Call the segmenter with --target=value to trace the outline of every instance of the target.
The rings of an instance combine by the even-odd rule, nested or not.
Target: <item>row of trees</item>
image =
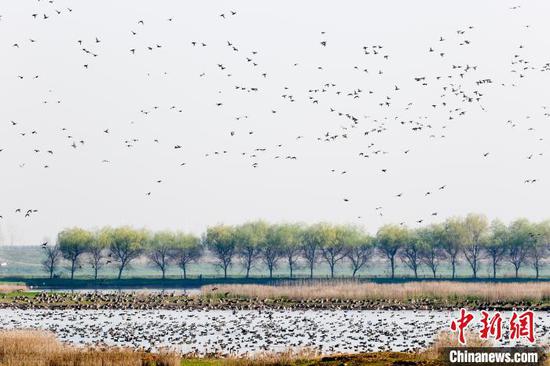
[[[345,262],[349,265],[353,276],[366,267],[374,257],[381,257],[387,261],[393,279],[397,261],[401,261],[417,278],[420,267],[428,267],[435,278],[442,264],[449,263],[454,279],[459,261],[465,261],[471,269],[474,278],[478,277],[481,261],[489,261],[495,279],[499,266],[505,262],[510,263],[515,270],[516,277],[523,266],[533,266],[537,279],[547,258],[550,240],[550,221],[532,223],[525,219],[519,219],[507,225],[497,220],[490,223],[484,215],[470,214],[463,218],[451,218],[442,223],[414,229],[399,225],[386,225],[380,228],[375,236],[371,236],[356,226],[321,223],[312,225],[290,224],[269,224],[263,221],[250,222],[238,226],[220,225],[209,227],[201,238],[185,233],[164,231],[155,233],[124,227],[112,229],[106,228],[92,232],[78,228],[69,229],[59,233],[56,246],[45,246],[46,258],[43,263],[51,278],[63,257],[68,261],[71,279],[85,261],[92,266],[96,279],[100,269],[105,265],[112,263],[118,268],[118,278],[138,257],[144,257],[161,271],[163,279],[169,266],[174,265],[179,266],[185,279],[189,264],[209,256],[222,270],[226,278],[230,267],[238,262],[242,264],[247,278],[256,264],[263,263],[272,277],[275,269],[283,263],[287,265],[291,278],[300,261],[305,263],[312,278],[316,264],[323,262],[327,264],[332,278],[338,266]]]
[[[198,259],[202,253],[202,246],[199,238],[193,235],[179,232],[172,232],[166,231],[151,233],[145,230],[136,230],[129,227],[122,227],[118,228],[104,228],[97,231],[89,231],[79,228],[66,229],[58,234],[57,242],[55,246],[44,245],[45,253],[45,258],[42,263],[44,268],[52,278],[62,259],[68,260],[71,280],[78,268],[82,268],[83,262],[87,262],[92,268],[94,272],[94,278],[97,279],[101,268],[112,263],[118,268],[118,278],[120,279],[124,270],[130,267],[131,263],[138,258],[144,255],[161,270],[163,280],[169,264],[175,264],[181,268],[184,277],[186,277],[187,269],[189,263]]]

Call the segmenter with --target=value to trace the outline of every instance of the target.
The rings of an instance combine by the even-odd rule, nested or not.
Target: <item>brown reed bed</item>
[[[0,366],[219,366],[339,366],[343,365],[352,366],[368,365],[372,366],[393,365],[405,365],[440,366],[445,365],[439,354],[444,347],[462,347],[456,340],[456,335],[446,332],[442,332],[431,346],[424,351],[415,353],[391,352],[377,352],[358,354],[344,354],[322,355],[311,349],[289,349],[283,352],[274,353],[264,352],[240,357],[218,358],[206,358],[188,357],[182,358],[178,355],[168,352],[162,352],[157,354],[121,348],[95,348],[73,347],[60,343],[52,333],[33,330],[14,330],[10,331],[0,331]],[[477,347],[491,346],[489,341],[480,340],[476,333],[470,332],[466,336],[468,346]]]
[[[16,330],[12,331],[0,331],[0,366],[181,366],[181,358],[174,353],[165,351],[158,353],[148,353],[143,351],[120,348],[95,348],[73,347],[59,342],[52,333],[33,330]]]
[[[421,360],[423,365],[433,364],[425,361],[431,358],[420,354],[412,354],[384,352],[350,355],[322,355],[311,349],[290,349],[278,353],[262,352],[240,357],[216,358],[201,358],[191,357],[182,359],[176,354],[164,352],[159,354],[147,353],[137,350],[118,348],[95,348],[73,347],[59,342],[52,333],[34,330],[13,330],[11,331],[0,331],[0,366],[213,366],[217,365],[238,366],[281,366],[316,365],[333,366],[345,364],[350,365],[378,365],[385,364],[389,361],[406,361]]]
[[[283,298],[296,301],[316,299],[412,301],[417,300],[446,300],[450,301],[479,300],[491,302],[519,302],[523,301],[538,302],[550,302],[550,282],[506,283],[474,282],[426,281],[386,284],[371,283],[367,282],[333,281],[331,282],[307,283],[298,284],[288,283],[274,286],[268,285],[221,285],[205,286],[200,289],[204,296],[225,296],[244,297],[260,299],[278,299]]]
[[[271,352],[262,352],[242,357],[232,357],[223,359],[223,365],[232,366],[273,366],[277,365],[284,366],[293,366],[303,364],[311,364],[321,359],[321,355],[317,351],[306,348],[301,349],[289,349],[282,352],[273,353]]]
[[[28,287],[27,286],[23,284],[13,283],[1,283],[0,281],[0,293],[5,293],[21,291],[27,291]]]

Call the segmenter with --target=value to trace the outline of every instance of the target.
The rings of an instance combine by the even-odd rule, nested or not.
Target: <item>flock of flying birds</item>
[[[313,131],[310,135],[296,134],[288,143],[278,143],[271,147],[259,146],[250,151],[235,152],[224,148],[203,152],[203,159],[227,156],[243,158],[250,163],[251,169],[260,169],[266,156],[276,159],[293,161],[301,158],[285,146],[306,140],[321,144],[341,144],[351,140],[364,139],[363,148],[356,152],[356,159],[374,160],[387,155],[414,155],[414,147],[408,147],[400,151],[385,150],[376,140],[377,136],[389,133],[397,127],[410,134],[441,140],[447,137],[448,126],[468,118],[469,113],[474,109],[485,111],[484,98],[495,88],[513,88],[525,80],[550,71],[550,62],[538,63],[528,58],[524,44],[519,44],[510,56],[509,71],[512,76],[505,80],[489,79],[479,65],[455,62],[452,56],[476,42],[476,25],[466,25],[453,33],[435,36],[431,45],[424,50],[425,56],[438,59],[446,67],[446,72],[421,75],[409,75],[409,79],[398,82],[393,79],[384,82],[385,73],[394,56],[389,48],[380,42],[357,45],[358,60],[350,60],[349,68],[358,75],[357,87],[351,89],[339,86],[338,82],[329,82],[332,76],[325,66],[312,67],[319,73],[319,82],[303,91],[286,85],[280,92],[280,99],[260,117],[244,113],[233,116],[235,122],[254,118],[272,121],[279,118],[279,111],[285,103],[300,104],[325,111],[326,119],[334,121],[334,129]],[[236,60],[249,67],[256,80],[269,80],[272,73],[261,63],[262,44],[256,49],[243,49],[236,40],[228,40],[221,44],[197,38],[182,46],[193,52],[209,48],[224,48],[232,55],[231,61],[211,60],[213,71],[201,71],[197,76],[204,81],[210,77],[234,79],[232,93],[259,95],[269,86],[265,83],[251,86],[234,74],[230,65]],[[65,147],[47,146],[48,141],[39,141],[42,131],[28,128],[25,121],[13,116],[2,121],[12,132],[12,136],[0,136],[0,158],[11,148],[6,144],[15,136],[37,145],[32,150],[34,154],[43,157],[40,169],[51,169],[58,154],[68,154],[73,150],[86,149],[89,139],[72,131],[69,123],[59,131],[67,142]],[[128,44],[120,51],[135,58],[138,64],[142,56],[167,48],[159,35],[157,42],[145,42],[138,38],[142,32],[155,33],[147,18],[139,18],[127,30]],[[102,46],[109,33],[88,38],[75,38],[69,46],[83,55],[80,73],[90,72],[104,52]],[[54,22],[63,17],[69,17],[78,12],[76,7],[59,7],[56,0],[38,0],[40,10],[27,15],[36,22]],[[420,89],[430,89],[436,97],[426,107],[430,112],[419,116],[413,90],[407,103],[401,103],[409,83]],[[145,139],[174,151],[184,150],[184,144],[167,144],[158,136],[126,137],[119,142],[124,149],[133,149]],[[40,42],[40,33],[26,39],[14,34],[11,45],[1,45],[3,54],[9,51],[11,57],[24,48],[28,48]],[[187,106],[183,103],[179,105],[154,105],[138,109],[140,117],[150,119],[160,110],[184,116]],[[545,140],[534,127],[526,126],[518,118],[502,122],[511,128],[523,129],[533,133],[533,146]],[[227,9],[211,16],[221,22],[239,22],[240,10]],[[16,207],[1,213],[0,220],[9,213],[30,218],[40,211],[36,208]],[[319,29],[318,38],[310,41],[329,53],[333,42],[325,31]],[[444,193],[453,182],[440,182],[425,188],[424,197]],[[33,89],[32,81],[41,78],[40,73],[22,73],[11,76]],[[227,140],[244,136],[254,138],[254,129],[232,128],[227,133]],[[346,103],[354,102],[360,105],[365,100],[374,103],[366,115],[345,107]],[[384,90],[379,90],[360,81],[359,75],[366,75],[383,81]],[[98,132],[107,139],[118,126],[114,121],[111,125],[97,126]],[[226,105],[222,93],[218,90],[218,98],[210,103],[212,109],[223,109]],[[350,173],[346,168],[327,167],[326,175],[344,175]],[[40,103],[63,106],[63,98],[47,96]],[[541,180],[534,176],[517,178],[527,185],[536,184]],[[165,178],[143,177],[153,187],[164,182]],[[544,155],[544,151],[536,151],[526,156],[526,160],[538,159]],[[536,118],[550,118],[550,109],[541,105],[542,111]],[[143,191],[144,199],[154,199],[155,187]],[[174,164],[174,169],[184,167],[195,162],[179,160]],[[378,168],[380,175],[389,175],[392,170],[391,165]],[[406,199],[407,193],[403,190],[386,199]],[[481,151],[478,159],[491,159],[492,151]],[[24,161],[18,161],[20,169],[38,169]],[[342,194],[341,199],[346,206],[353,202],[353,197]],[[384,213],[384,204],[371,208],[381,217]],[[166,16],[165,23],[178,23],[178,16]],[[298,60],[290,60],[291,67],[298,69],[302,66]],[[110,164],[112,159],[98,158],[98,164]],[[438,216],[437,210],[431,210],[425,216]],[[416,223],[423,223],[427,217],[418,217]],[[509,11],[517,11],[521,6],[512,6]],[[0,17],[0,26],[6,21],[5,17]],[[5,161],[0,160],[4,164],[14,163]]]

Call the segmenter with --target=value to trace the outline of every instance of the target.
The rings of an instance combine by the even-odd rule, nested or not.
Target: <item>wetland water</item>
[[[101,344],[156,349],[168,347],[183,353],[237,355],[262,351],[276,352],[291,348],[313,348],[325,354],[343,352],[348,353],[378,351],[382,350],[407,351],[425,348],[440,331],[448,329],[451,319],[458,317],[458,312],[421,310],[415,311],[369,310],[360,311],[328,310],[287,311],[269,310],[183,310],[179,311],[167,310],[34,310],[0,309],[0,329],[40,329],[52,331],[62,341],[77,345],[94,345]],[[550,344],[550,315],[546,312],[536,312],[535,317],[537,344]],[[508,312],[502,312],[505,345],[508,338],[506,322],[512,315]],[[475,312],[477,318],[481,312]]]

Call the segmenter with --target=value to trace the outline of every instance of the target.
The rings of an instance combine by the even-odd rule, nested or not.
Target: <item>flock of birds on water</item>
[[[96,311],[76,310],[36,310],[0,309],[0,328],[8,329],[31,328],[53,331],[60,340],[78,345],[90,345],[125,346],[153,351],[169,347],[180,353],[201,356],[207,355],[230,356],[252,354],[260,352],[277,352],[308,349],[324,354],[387,351],[416,351],[428,347],[440,331],[448,329],[451,316],[457,316],[458,312],[409,310],[400,312],[388,310],[358,311],[345,310],[341,311],[312,310],[308,311],[254,310],[157,310],[153,311],[119,310]],[[550,327],[549,318],[538,314],[535,322],[537,339],[543,342],[548,341]],[[503,329],[502,346],[509,345],[507,330]]]
[[[530,59],[524,44],[516,44],[510,56],[509,68],[510,76],[503,81],[487,76],[493,74],[475,64],[454,62],[454,57],[478,41],[478,25],[466,24],[452,34],[436,35],[424,52],[426,57],[438,59],[446,72],[408,76],[407,81],[383,80],[393,61],[392,49],[381,42],[356,45],[358,57],[348,62],[357,75],[357,87],[351,89],[340,87],[326,65],[312,67],[318,74],[318,82],[305,90],[293,89],[291,80],[280,92],[279,100],[268,101],[273,105],[261,115],[238,114],[231,117],[236,122],[251,119],[276,125],[281,110],[288,104],[301,104],[305,110],[312,108],[323,111],[328,119],[335,121],[332,130],[312,131],[310,135],[297,134],[290,139],[270,146],[259,146],[248,151],[232,151],[224,147],[211,151],[203,151],[200,160],[188,160],[179,152],[187,150],[183,143],[169,143],[154,135],[131,136],[138,116],[144,121],[154,121],[160,110],[185,117],[186,103],[166,105],[157,104],[139,107],[128,125],[113,121],[97,122],[97,131],[105,142],[117,138],[120,147],[129,150],[139,148],[146,140],[173,152],[173,170],[196,164],[207,165],[206,160],[215,158],[242,159],[253,169],[261,169],[268,159],[286,160],[289,164],[301,158],[291,147],[306,140],[314,141],[325,146],[342,144],[352,140],[363,139],[363,149],[356,152],[356,158],[377,161],[368,169],[376,169],[380,175],[392,176],[392,165],[384,166],[383,156],[398,155],[403,159],[415,153],[414,145],[398,151],[388,151],[377,140],[378,136],[393,133],[396,129],[413,136],[410,141],[442,140],[475,110],[486,111],[485,98],[496,88],[513,88],[531,78],[538,78],[550,70],[550,63]],[[259,44],[254,50],[241,47],[238,40],[228,40],[221,44],[198,38],[180,46],[193,55],[209,48],[226,49],[223,58],[208,61],[216,67],[211,71],[202,71],[196,75],[199,79],[226,78],[232,80],[233,90],[217,90],[216,97],[210,102],[211,108],[223,110],[226,106],[223,95],[230,93],[258,95],[270,88],[269,79],[273,73],[262,64],[262,48],[270,46]],[[53,146],[41,137],[45,131],[28,127],[27,121],[12,116],[3,120],[5,134],[0,140],[0,164],[17,164],[22,169],[55,169],[57,157],[87,148],[89,144],[101,144],[73,131],[69,121],[57,131],[65,141],[64,145]],[[147,56],[166,49],[161,32],[155,33],[160,20],[144,18],[134,20],[127,30],[127,44],[119,45],[119,53],[134,56],[132,62],[139,63]],[[112,41],[98,29],[96,35],[85,38],[76,37],[68,47],[70,52],[82,54],[80,72],[84,74],[93,71],[105,52],[104,44]],[[524,157],[526,161],[544,158],[544,139],[530,123],[531,119],[550,118],[548,106],[542,105],[540,110],[521,118],[501,122],[510,128],[528,131],[533,151]],[[77,7],[63,6],[56,0],[37,0],[37,10],[27,15],[35,22],[56,22],[79,11]],[[2,54],[17,58],[17,53],[40,44],[41,33],[25,36],[13,34],[11,45],[3,45]],[[155,194],[166,181],[166,177],[149,177],[144,172],[143,181],[134,183],[144,185],[141,199],[155,199]],[[11,143],[28,147],[39,158],[32,161],[18,161],[2,159],[12,148]],[[30,219],[42,211],[35,207],[1,207],[0,220],[10,214]],[[227,139],[254,138],[255,129],[239,128],[239,123],[228,123]],[[30,89],[38,87],[42,75],[31,71],[10,76]],[[425,105],[430,111],[419,114],[414,96],[418,90],[430,90],[435,97]],[[330,52],[335,42],[326,31],[319,29],[318,38],[310,40],[324,51]],[[380,197],[381,204],[371,208],[372,215],[384,216],[384,200],[395,199],[406,200],[408,193],[404,189],[389,197]],[[426,188],[422,194],[427,199],[446,192],[453,182],[440,182]],[[240,9],[227,9],[211,16],[221,22],[239,22]],[[39,103],[64,108],[64,100],[52,87]],[[438,214],[436,203],[431,201],[415,221],[418,225]],[[249,67],[248,77],[255,85],[249,85],[246,79],[234,73],[231,65],[239,62]],[[357,105],[370,103],[368,115],[343,106],[351,100]],[[326,167],[327,175],[350,175],[343,162],[342,167]],[[363,76],[383,81],[383,90],[376,90],[368,83],[361,81]],[[300,72],[312,72],[288,55],[282,55]],[[540,183],[536,175],[517,177],[526,185]],[[340,198],[343,205],[353,205],[354,198],[341,191]],[[491,160],[492,151],[478,151],[479,159]],[[106,165],[114,163],[110,157],[98,157],[96,163]],[[169,24],[176,24],[179,18],[174,14],[163,20]],[[520,31],[527,37],[532,30],[527,23]],[[521,5],[508,7],[509,12],[521,12]],[[155,42],[144,42],[145,36],[158,38]],[[12,21],[3,16],[0,20],[0,31],[3,23]],[[169,72],[156,70],[165,77],[169,77]],[[415,223],[402,221],[402,225]],[[117,130],[117,137],[110,136]]]

